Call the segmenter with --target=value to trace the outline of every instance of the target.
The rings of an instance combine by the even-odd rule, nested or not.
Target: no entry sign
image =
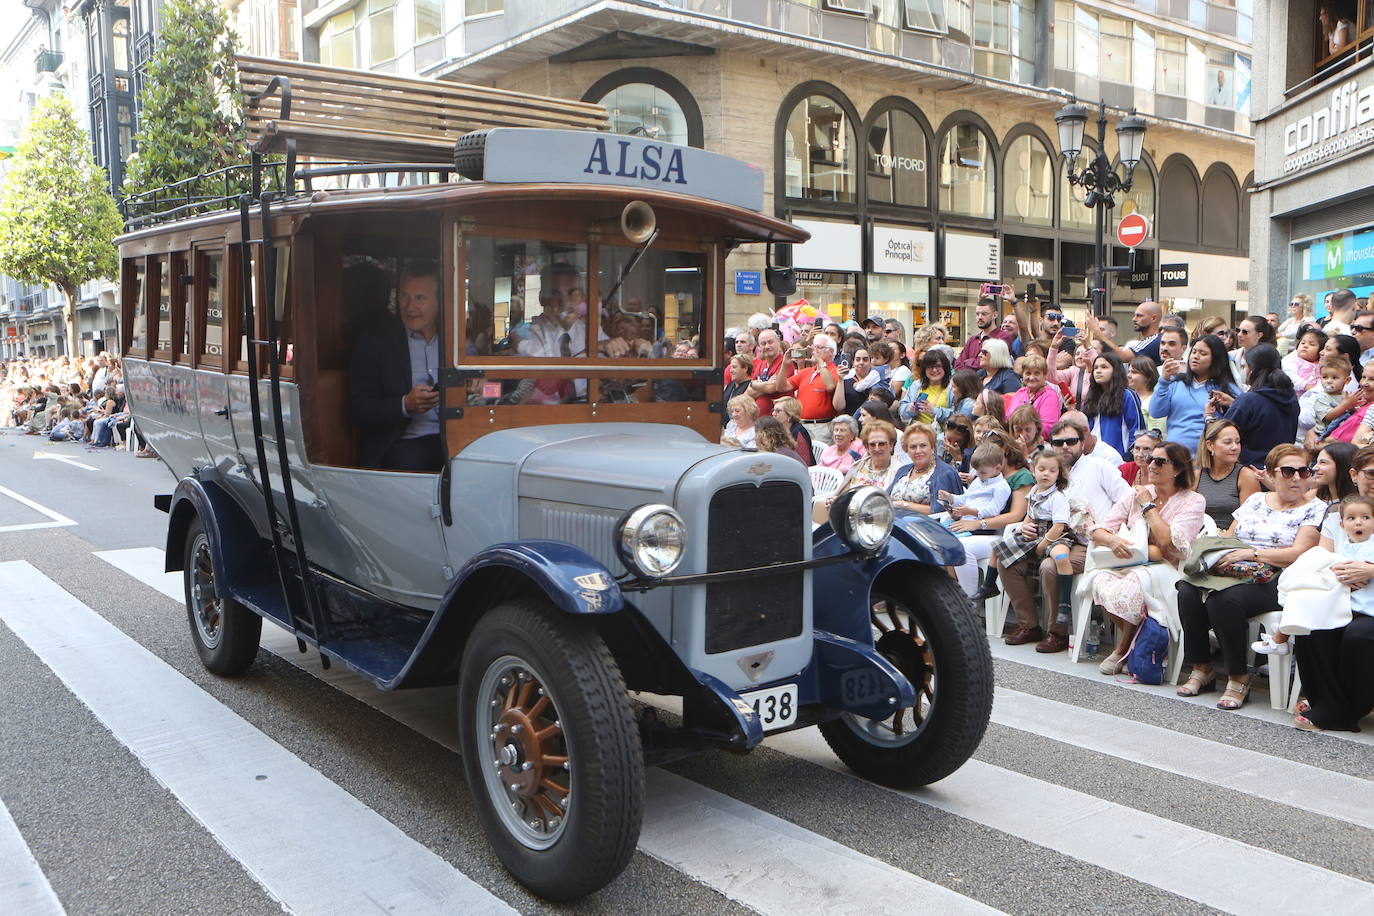
[[[1122,218],[1118,226],[1117,237],[1123,246],[1133,249],[1147,238],[1149,227],[1148,220],[1138,213],[1131,213]]]

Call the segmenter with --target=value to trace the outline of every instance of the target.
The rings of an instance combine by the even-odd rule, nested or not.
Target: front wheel
[[[637,847],[644,795],[642,748],[620,669],[599,635],[587,622],[565,615],[543,601],[517,601],[492,609],[478,623],[464,651],[459,688],[459,737],[466,778],[485,832],[505,867],[531,891],[551,900],[574,900],[602,888],[621,872]]]
[[[183,560],[183,574],[187,612],[194,644],[204,667],[213,673],[225,676],[239,675],[248,669],[254,661],[260,642],[262,618],[233,599],[219,594],[213,556],[203,522],[197,516],[188,529]]]
[[[994,699],[991,651],[967,597],[949,576],[935,569],[922,569],[913,574],[891,571],[874,592],[870,618],[877,651],[902,672],[918,691],[916,704],[880,721],[848,713],[819,726],[824,738],[843,763],[864,778],[893,787],[912,788],[933,783],[951,774],[972,756],[985,733]]]

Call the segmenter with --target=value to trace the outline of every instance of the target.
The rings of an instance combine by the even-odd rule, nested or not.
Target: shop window
[[[991,145],[985,133],[976,124],[962,123],[951,127],[945,135],[941,151],[939,179],[939,205],[944,212],[990,219],[995,215],[995,176]]]
[[[1142,161],[1133,172],[1131,189],[1120,195],[1120,216],[1138,212],[1148,220],[1150,225],[1150,235],[1156,235],[1155,216],[1156,183],[1153,173]]]
[[[1054,158],[1043,142],[1027,133],[1012,141],[1005,151],[1003,184],[1004,192],[1003,210],[1006,219],[1039,225],[1050,226],[1053,222],[1053,196]]]
[[[880,114],[868,132],[866,158],[868,197],[870,201],[916,207],[929,207],[928,148],[926,132],[916,118],[907,111],[892,109]]]
[[[1188,161],[1179,155],[1167,160],[1160,174],[1160,190],[1158,235],[1162,244],[1197,245],[1199,241],[1198,228],[1200,190],[1196,174]]]
[[[1202,231],[1201,244],[1208,247],[1235,249],[1240,248],[1240,209],[1239,190],[1235,181],[1225,168],[1216,168],[1209,171],[1203,183],[1202,194]]]
[[[664,89],[644,83],[633,83],[616,87],[597,101],[609,111],[612,132],[637,135],[664,142],[685,145],[689,143],[687,119],[680,104]]]
[[[1065,228],[1092,231],[1094,227],[1094,211],[1085,205],[1086,193],[1082,187],[1071,183],[1068,178],[1066,166],[1062,166],[1060,174],[1060,225]],[[1093,142],[1085,137],[1084,147],[1074,165],[1075,171],[1080,173],[1097,154],[1097,150]]]
[[[855,147],[854,128],[838,101],[827,96],[812,95],[799,103],[790,113],[784,139],[784,165],[787,197],[842,202],[852,202],[854,198],[856,164],[852,161]]]

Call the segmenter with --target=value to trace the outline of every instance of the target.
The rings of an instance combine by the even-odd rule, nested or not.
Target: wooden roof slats
[[[292,140],[297,153],[369,162],[405,161],[451,163],[453,141],[470,130],[499,127],[535,127],[592,130],[609,129],[607,110],[596,104],[457,83],[397,76],[298,62],[266,59],[240,55],[238,61],[249,139],[258,150],[276,150]],[[285,77],[290,83],[290,117],[281,119],[282,97],[278,91],[257,102],[254,98],[268,87],[274,77]]]

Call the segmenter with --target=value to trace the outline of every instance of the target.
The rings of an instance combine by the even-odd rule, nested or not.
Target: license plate
[[[797,684],[786,684],[761,690],[741,694],[741,699],[750,706],[759,717],[764,731],[770,731],[789,726],[794,723],[797,715]]]

